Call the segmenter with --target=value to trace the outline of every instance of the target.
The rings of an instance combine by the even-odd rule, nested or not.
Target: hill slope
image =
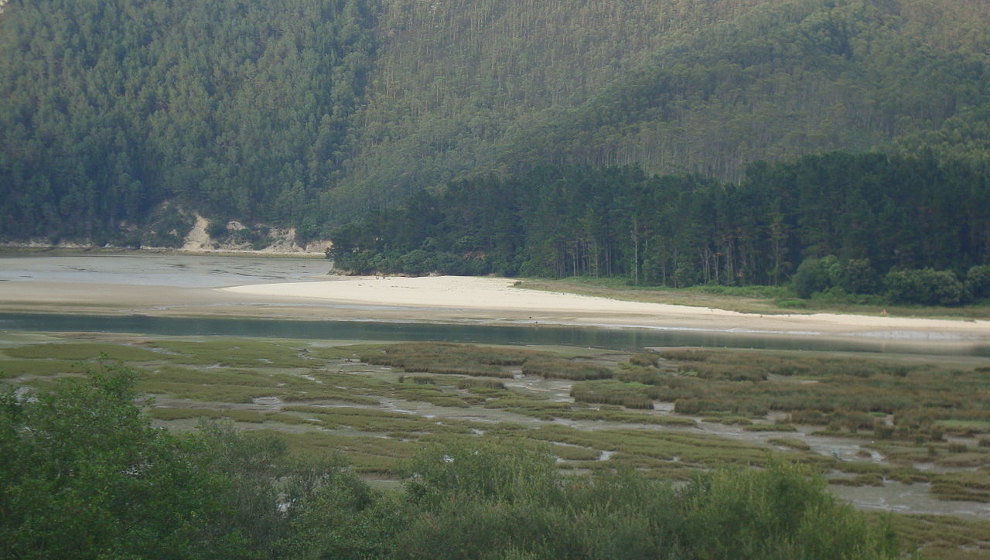
[[[480,166],[508,170],[535,163],[602,165],[640,164],[649,172],[696,172],[736,181],[750,162],[834,150],[913,149],[929,141],[932,130],[945,142],[974,119],[986,123],[990,13],[981,2],[917,2],[913,1],[833,2],[802,0],[782,2],[640,2],[588,2],[574,8],[528,12],[526,2],[508,2],[504,11],[485,20],[478,33],[470,33],[470,10],[456,2],[434,7],[440,31],[423,22],[392,40],[381,55],[366,117],[366,135],[344,185],[366,195],[393,197]],[[987,149],[986,127],[974,132],[979,150]]]
[[[303,239],[347,218],[397,204],[413,192],[471,173],[511,173],[543,164],[616,165],[635,163],[652,173],[695,172],[735,181],[749,162],[834,150],[914,151],[923,148],[984,161],[990,151],[990,14],[982,0],[671,0],[477,1],[361,0],[189,1],[149,4],[136,0],[10,1],[0,17],[0,237],[54,237],[148,243],[189,226],[189,212],[298,226]]]

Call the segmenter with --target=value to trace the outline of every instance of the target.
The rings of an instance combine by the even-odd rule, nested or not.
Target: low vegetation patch
[[[613,380],[576,382],[571,389],[571,396],[577,401],[616,405],[620,405],[628,408],[653,409],[653,403],[644,390],[644,385]]]
[[[486,439],[533,451],[535,443],[545,443],[563,472],[613,474],[618,469],[635,469],[645,479],[690,482],[702,471],[765,465],[774,452],[815,472],[830,472],[830,484],[875,485],[888,481],[931,483],[935,495],[951,500],[990,501],[987,473],[990,466],[990,414],[975,396],[986,390],[986,372],[947,363],[867,357],[849,358],[806,353],[679,349],[615,357],[575,350],[569,352],[431,343],[323,347],[311,342],[223,338],[223,343],[184,339],[75,341],[67,335],[64,342],[5,347],[0,352],[0,371],[11,369],[3,383],[50,391],[90,370],[114,367],[118,347],[134,374],[135,391],[157,397],[147,414],[158,423],[186,430],[197,421],[229,421],[258,433],[276,435],[296,460],[319,460],[339,452],[361,475],[396,479],[409,472],[402,467],[425,445],[445,446]],[[815,449],[796,430],[797,425],[814,425],[818,433],[858,439],[865,455],[862,461],[840,461]],[[720,423],[741,425],[748,432],[785,432],[741,436],[753,442],[703,434],[689,415]],[[443,367],[424,372],[419,364],[433,356]],[[869,450],[884,456],[882,464],[868,460]],[[930,558],[952,558],[941,547]],[[918,470],[918,463],[934,465],[935,469]]]

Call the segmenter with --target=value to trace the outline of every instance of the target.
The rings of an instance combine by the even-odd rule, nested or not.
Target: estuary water
[[[0,313],[0,330],[123,333],[175,336],[238,336],[272,338],[371,341],[440,341],[466,343],[508,345],[555,345],[633,351],[654,347],[701,347],[848,352],[973,356],[990,356],[990,346],[927,346],[923,344],[897,345],[875,340],[852,341],[798,337],[779,337],[696,331],[653,329],[625,329],[555,326],[454,324],[372,321],[323,321],[292,319],[197,318],[167,317],[141,315],[119,316],[12,313]]]

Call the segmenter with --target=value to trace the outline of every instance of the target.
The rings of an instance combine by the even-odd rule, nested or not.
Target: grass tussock
[[[566,379],[578,381],[598,379],[605,379],[613,377],[613,371],[606,367],[573,359],[568,359],[551,356],[539,356],[527,360],[522,367],[522,374],[547,378]]]
[[[802,439],[792,438],[772,438],[768,440],[770,444],[789,448],[804,451],[808,451],[811,449],[809,444]]]
[[[96,361],[102,359],[108,359],[131,362],[138,362],[157,361],[162,359],[162,355],[150,349],[134,345],[103,342],[78,342],[58,343],[50,343],[32,344],[4,349],[3,354],[13,358],[18,358],[34,360],[40,359],[82,361]]]
[[[640,384],[628,383],[615,380],[601,380],[599,381],[589,381],[576,383],[572,386],[570,394],[576,401],[624,406],[628,408],[653,409],[653,401],[644,392],[644,386]]]
[[[53,376],[85,373],[91,366],[85,362],[59,359],[24,359],[0,359],[0,378],[14,378],[22,376]]]
[[[515,372],[534,352],[523,350],[497,348],[458,344],[429,342],[397,344],[368,349],[360,352],[359,357],[364,363],[393,367],[408,372],[416,372],[440,374],[451,374],[503,378],[512,378]]]

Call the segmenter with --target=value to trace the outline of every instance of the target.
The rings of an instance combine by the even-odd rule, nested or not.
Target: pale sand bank
[[[604,298],[515,288],[513,279],[439,276],[414,278],[398,277],[336,277],[328,281],[277,283],[222,288],[221,292],[244,296],[355,305],[386,308],[406,308],[414,316],[444,318],[456,317],[490,320],[496,315],[511,320],[538,320],[547,322],[617,327],[660,328],[801,335],[862,336],[903,340],[949,341],[953,340],[990,341],[990,322],[823,314],[756,315],[716,309],[665,304],[622,301]]]
[[[141,285],[129,283],[49,281],[0,281],[0,312],[19,312],[166,316],[210,316],[274,318],[296,320],[333,320],[484,324],[527,324],[675,330],[707,332],[885,340],[900,343],[990,345],[990,322],[828,314],[760,315],[706,308],[653,303],[640,303],[514,287],[515,280],[500,278],[454,277],[395,278],[321,276],[319,280],[303,281],[285,277],[276,283],[216,288],[207,286]]]

